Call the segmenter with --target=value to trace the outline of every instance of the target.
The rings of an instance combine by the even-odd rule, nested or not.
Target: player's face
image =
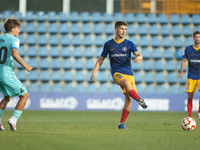
[[[127,26],[122,25],[117,28],[116,29],[116,33],[119,38],[124,38],[125,34],[126,34]]]
[[[196,34],[193,38],[194,40],[195,45],[196,44],[200,44],[200,34]]]
[[[19,27],[14,27],[16,28],[12,28],[12,30],[13,36],[18,37],[18,34],[19,36],[20,31]]]

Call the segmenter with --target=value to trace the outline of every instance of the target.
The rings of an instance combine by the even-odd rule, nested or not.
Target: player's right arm
[[[95,81],[95,74],[98,70],[102,64],[105,58],[105,57],[100,56],[96,62],[95,66],[90,77],[90,78],[94,83]]]
[[[183,72],[186,62],[186,58],[183,58],[181,64],[181,65],[180,78],[183,79]]]
[[[17,49],[12,49],[12,57],[22,66],[29,72],[31,71],[33,67],[29,65],[28,65],[24,62],[19,54]]]

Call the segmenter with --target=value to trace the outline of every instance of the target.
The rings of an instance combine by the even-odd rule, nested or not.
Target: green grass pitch
[[[183,118],[187,116],[187,112],[131,112],[125,124],[128,129],[126,130],[120,130],[117,128],[121,115],[121,111],[28,111],[24,111],[21,117],[18,121],[17,128],[17,132],[10,131],[7,121],[14,111],[6,110],[3,115],[2,122],[6,131],[0,132],[0,149],[5,150],[55,150],[122,150],[128,150],[132,149],[139,150],[168,150],[199,149],[200,133],[200,124],[195,112],[193,114],[197,124],[195,131],[183,131],[181,127],[181,122]]]

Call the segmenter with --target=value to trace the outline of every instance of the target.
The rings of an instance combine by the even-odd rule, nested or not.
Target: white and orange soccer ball
[[[189,117],[187,117],[183,119],[181,123],[181,128],[182,126],[183,130],[194,130],[196,126],[196,122],[193,118]]]

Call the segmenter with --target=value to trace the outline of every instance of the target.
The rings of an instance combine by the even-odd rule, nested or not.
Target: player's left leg
[[[194,93],[192,92],[188,92],[187,106],[188,113],[189,117],[192,117],[192,113],[193,103],[193,95]]]

